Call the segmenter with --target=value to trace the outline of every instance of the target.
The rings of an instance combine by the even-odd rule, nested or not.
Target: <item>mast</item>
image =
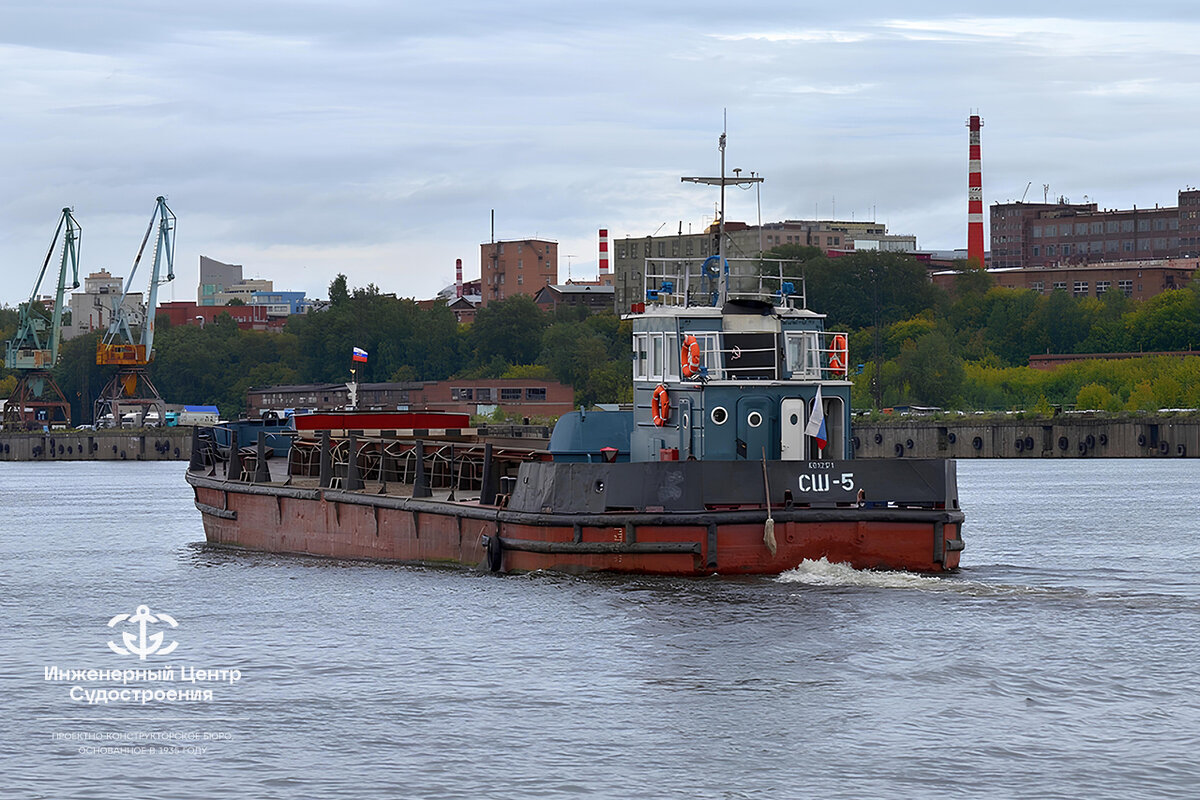
[[[728,264],[725,252],[726,241],[725,232],[725,186],[732,185],[747,188],[752,185],[762,183],[764,179],[759,176],[744,178],[739,175],[732,178],[726,178],[726,159],[725,155],[727,135],[727,130],[723,130],[719,138],[720,166],[720,177],[681,177],[681,181],[720,186],[720,207],[718,221],[718,254],[719,287],[718,291],[719,303],[723,306],[726,301],[728,293]],[[734,172],[740,174],[741,169]]]

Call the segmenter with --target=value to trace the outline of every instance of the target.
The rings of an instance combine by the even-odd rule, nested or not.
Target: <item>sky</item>
[[[1178,189],[1200,184],[1200,4],[1181,2],[936,3],[676,2],[614,0],[605,4],[533,0],[416,2],[221,0],[176,4],[106,0],[0,0],[0,305],[28,299],[63,207],[71,207],[82,229],[80,276],[103,268],[126,277],[160,193],[177,216],[175,280],[160,290],[160,300],[195,300],[199,255],[245,266],[245,274],[323,299],[334,276],[403,296],[426,298],[454,280],[454,259],[462,258],[467,279],[479,277],[479,244],[496,239],[543,238],[559,242],[559,280],[595,276],[599,227],[615,239],[704,226],[714,217],[716,189],[680,182],[680,177],[717,174],[721,126],[728,128],[727,166],[764,176],[759,192],[730,190],[726,219],[763,222],[809,218],[878,219],[893,233],[915,234],[922,249],[959,249],[966,244],[968,115],[981,113],[984,203],[1050,197],[1116,208],[1176,205]],[[142,266],[134,290],[143,292],[150,270]]]

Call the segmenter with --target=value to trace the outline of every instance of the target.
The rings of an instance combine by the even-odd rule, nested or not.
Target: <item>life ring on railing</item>
[[[652,420],[655,426],[661,427],[665,425],[669,418],[670,406],[668,392],[664,384],[659,384],[654,391],[652,396],[651,403]]]
[[[700,373],[700,352],[698,342],[694,335],[689,334],[683,340],[680,356],[681,366],[681,373],[684,378],[692,378]]]
[[[847,372],[848,350],[846,337],[840,333],[833,336],[829,361],[829,368],[832,374],[836,376],[845,376]]]

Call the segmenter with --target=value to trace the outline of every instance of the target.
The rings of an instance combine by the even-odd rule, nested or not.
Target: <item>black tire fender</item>
[[[486,556],[488,569],[492,572],[497,572],[501,569],[503,557],[503,547],[499,535],[493,534],[488,537],[488,541],[486,547]]]

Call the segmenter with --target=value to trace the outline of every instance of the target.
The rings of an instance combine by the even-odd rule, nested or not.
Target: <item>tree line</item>
[[[849,332],[854,407],[917,405],[964,409],[1031,409],[1051,404],[1117,411],[1169,407],[1200,407],[1200,359],[1146,359],[1086,362],[1044,372],[1027,367],[1030,354],[1175,351],[1200,347],[1200,289],[1195,284],[1139,302],[1110,291],[1101,298],[1074,298],[1061,290],[1047,294],[997,287],[985,272],[962,272],[952,293],[930,284],[924,264],[904,254],[858,253],[831,259],[815,249],[786,244],[765,254],[762,270],[774,273],[779,258],[798,288],[804,287],[808,307],[828,315],[826,328]],[[243,331],[225,314],[207,326],[173,326],[160,315],[150,376],[168,403],[216,404],[227,417],[244,410],[246,390],[256,386],[349,381],[352,366],[361,382],[443,380],[448,378],[533,377],[555,379],[574,388],[578,404],[631,401],[631,327],[612,313],[588,314],[585,308],[562,307],[549,313],[522,294],[480,308],[473,324],[460,326],[449,308],[383,293],[374,285],[352,289],[341,274],[329,286],[330,305],[323,311],[291,317],[282,332]],[[91,402],[113,372],[95,364],[96,333],[64,342],[55,374],[79,421],[91,419]],[[16,311],[0,307],[0,335],[7,340],[16,330]],[[0,398],[11,392],[16,376],[0,370]],[[367,364],[351,363],[350,350],[357,345],[370,353]]]

